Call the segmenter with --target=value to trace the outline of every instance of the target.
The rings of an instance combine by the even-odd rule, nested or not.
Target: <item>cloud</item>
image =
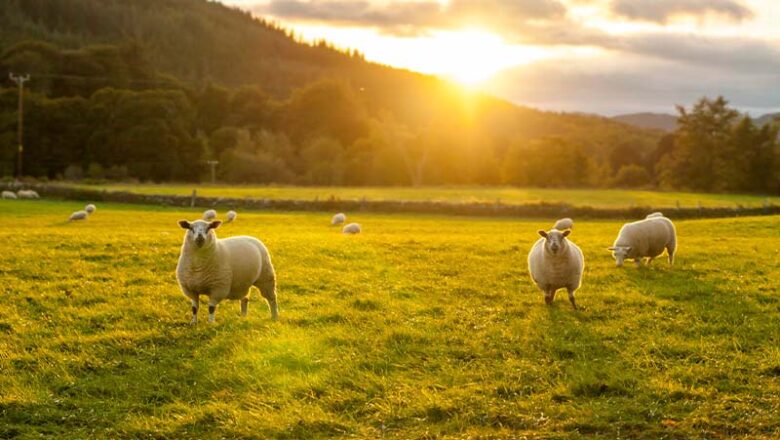
[[[684,15],[698,17],[710,14],[715,14],[736,21],[741,21],[753,17],[753,12],[736,0],[614,0],[611,5],[612,12],[619,16],[625,17],[633,20],[648,21],[660,23],[665,23],[675,16]]]

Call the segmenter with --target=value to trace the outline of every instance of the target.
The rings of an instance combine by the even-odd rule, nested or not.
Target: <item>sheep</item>
[[[346,215],[343,213],[336,213],[332,218],[331,225],[334,226],[340,225],[346,222]]]
[[[83,210],[79,210],[72,213],[69,218],[69,221],[87,220],[89,214],[87,211]]]
[[[625,224],[620,230],[617,238],[612,247],[607,248],[612,252],[618,267],[622,266],[625,259],[634,259],[637,267],[640,267],[644,257],[648,257],[647,266],[666,249],[669,263],[673,265],[677,242],[676,231],[674,225],[668,218],[660,216],[653,216],[642,220]]]
[[[663,213],[659,212],[654,212],[650,214],[649,214],[645,217],[646,219],[660,217],[664,217]]]
[[[33,190],[19,190],[17,193],[17,197],[20,199],[38,199],[40,198],[37,192]]]
[[[93,204],[87,204],[84,210],[91,215],[92,214],[96,211],[96,206]]]
[[[210,221],[215,220],[217,216],[217,212],[212,209],[210,209],[203,212],[203,220]]]
[[[17,199],[17,195],[14,192],[10,191],[2,191],[2,199]]]
[[[232,222],[236,219],[237,215],[237,214],[235,211],[231,210],[226,213],[227,223],[231,223]]]
[[[562,218],[557,221],[553,227],[553,229],[556,229],[560,231],[573,228],[573,220],[570,218]]]
[[[342,231],[344,234],[357,234],[361,232],[361,228],[360,224],[356,223],[351,223],[344,226],[344,227]]]
[[[192,310],[191,324],[197,323],[197,315],[200,295],[206,295],[209,299],[209,322],[214,323],[217,304],[226,299],[241,300],[241,316],[246,316],[249,298],[249,290],[253,285],[257,288],[268,303],[273,321],[278,320],[278,312],[275,273],[268,250],[260,240],[249,236],[237,236],[219,240],[214,231],[222,222],[218,220],[209,222],[202,220],[191,222],[181,219],[178,224],[186,230],[176,271],[177,279],[182,293],[191,300]]]
[[[551,305],[558,289],[567,288],[569,299],[574,309],[578,309],[575,300],[575,291],[580,287],[584,265],[583,253],[578,246],[566,238],[570,235],[571,230],[561,231],[554,228],[549,231],[539,230],[538,234],[542,237],[535,242],[528,255],[528,264],[529,272],[533,281],[545,295],[545,301],[547,305]]]

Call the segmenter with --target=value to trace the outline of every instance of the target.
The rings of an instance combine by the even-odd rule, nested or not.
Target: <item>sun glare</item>
[[[310,41],[325,39],[334,43],[337,47],[358,49],[371,61],[443,77],[469,87],[475,87],[485,83],[502,70],[515,66],[527,64],[550,56],[549,51],[541,48],[507,44],[500,36],[482,30],[474,29],[451,31],[438,31],[414,37],[406,37],[381,34],[373,30],[362,28],[331,27],[322,25],[296,24],[293,28],[305,39]]]

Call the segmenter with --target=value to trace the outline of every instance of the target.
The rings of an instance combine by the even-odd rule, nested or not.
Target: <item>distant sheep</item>
[[[227,224],[232,222],[236,219],[237,215],[236,211],[231,210],[226,213]]]
[[[556,229],[560,231],[573,228],[573,220],[570,218],[562,218],[557,221],[553,227],[553,229]]]
[[[218,239],[214,231],[222,222],[217,220],[209,222],[202,220],[197,220],[191,223],[180,219],[179,224],[186,231],[176,271],[177,280],[184,295],[190,298],[192,306],[192,324],[196,323],[200,295],[206,295],[209,299],[209,322],[214,322],[217,304],[226,299],[241,300],[241,316],[247,315],[249,291],[252,286],[257,287],[268,303],[273,321],[278,319],[278,312],[275,274],[268,250],[258,239],[248,236],[240,236],[223,239]]]
[[[584,258],[582,252],[578,246],[566,238],[571,234],[570,230],[561,231],[554,228],[549,231],[539,230],[538,234],[543,237],[536,241],[528,255],[528,264],[529,272],[533,281],[545,295],[545,301],[548,305],[552,304],[557,290],[561,288],[567,288],[569,300],[576,311],[575,291],[580,287],[584,265]]]
[[[346,222],[346,215],[343,213],[337,213],[339,214],[335,214],[332,218],[331,225],[334,226],[340,225]]]
[[[40,198],[37,192],[33,190],[19,190],[17,193],[18,198],[21,199],[38,199]]]
[[[79,210],[72,213],[69,218],[69,221],[87,220],[87,219],[89,215],[87,211],[83,210]]]
[[[2,191],[2,199],[17,199],[17,195],[14,192],[10,191]]]
[[[217,217],[217,213],[214,209],[210,209],[203,212],[203,220],[210,221],[215,220]]]
[[[342,231],[345,234],[357,234],[361,232],[361,225],[357,223],[352,223],[345,225]]]
[[[651,263],[654,258],[662,254],[666,248],[669,263],[673,265],[677,242],[676,231],[673,223],[669,219],[662,216],[654,215],[659,213],[654,213],[646,219],[623,225],[612,247],[608,248],[613,254],[617,266],[621,267],[625,259],[634,259],[638,268],[641,264],[643,258],[648,257],[647,266]]]
[[[92,214],[96,211],[96,206],[93,204],[87,204],[85,207],[85,211],[91,215]]]

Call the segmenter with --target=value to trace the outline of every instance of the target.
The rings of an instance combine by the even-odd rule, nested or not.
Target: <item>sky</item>
[[[734,107],[756,116],[780,109],[780,0],[421,0],[399,1],[373,0],[222,0],[226,4],[237,6],[290,28],[306,40],[325,39],[342,48],[358,49],[370,61],[444,77],[470,88],[484,91],[517,103],[547,110],[594,113],[609,115],[637,112],[675,113],[675,105],[689,106],[700,97],[724,95]]]

